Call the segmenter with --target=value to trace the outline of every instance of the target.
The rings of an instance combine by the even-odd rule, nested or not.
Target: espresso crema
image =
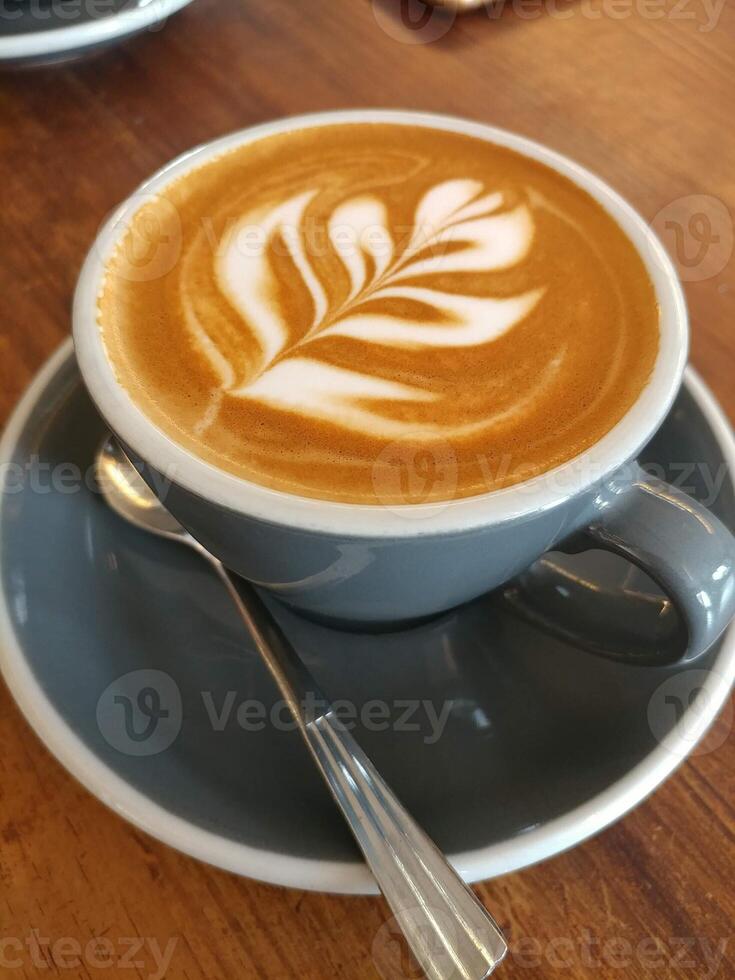
[[[525,480],[571,459],[603,437],[635,402],[652,371],[659,343],[659,309],[644,263],[622,229],[593,198],[559,173],[515,152],[470,136],[443,130],[399,124],[342,123],[272,135],[221,155],[177,179],[141,205],[108,262],[99,301],[99,323],[109,358],[122,385],[150,420],[177,443],[209,463],[269,488],[327,500],[399,504],[474,495]]]

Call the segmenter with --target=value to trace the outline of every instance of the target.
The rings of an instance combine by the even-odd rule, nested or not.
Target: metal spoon
[[[406,812],[356,742],[337,720],[329,703],[252,585],[231,573],[178,523],[144,482],[115,438],[108,438],[100,448],[96,463],[97,480],[104,499],[119,516],[142,529],[189,546],[209,561],[229,593],[290,710],[317,765],[352,832],[418,963],[430,980],[480,980],[492,973],[507,951],[504,935],[484,907],[451,867],[442,853]],[[306,704],[317,708],[307,714]]]

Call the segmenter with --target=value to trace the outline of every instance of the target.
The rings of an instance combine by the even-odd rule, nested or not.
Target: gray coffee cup
[[[649,476],[635,463],[639,452],[661,425],[681,385],[688,344],[687,311],[675,271],[658,240],[640,216],[601,180],[567,159],[527,139],[477,123],[423,113],[374,110],[356,110],[314,114],[268,123],[225,137],[184,155],[153,176],[115,213],[101,231],[82,268],[74,303],[74,341],[82,376],[98,408],[163,502],[190,532],[229,567],[308,615],[357,627],[406,623],[439,613],[512,581],[504,594],[523,614],[607,654],[627,657],[626,650],[607,649],[593,637],[597,619],[595,589],[588,590],[588,608],[573,622],[559,603],[560,622],[554,624],[554,581],[540,557],[551,549],[572,550],[591,545],[621,554],[651,574],[677,610],[683,638],[675,655],[688,662],[698,657],[718,636],[735,613],[734,538],[713,514],[677,489]],[[352,504],[306,498],[256,485],[206,463],[172,441],[143,414],[117,380],[106,354],[97,322],[97,303],[106,261],[141,202],[172,180],[226,150],[273,133],[355,121],[407,124],[461,132],[511,148],[556,169],[598,200],[632,240],[649,272],[660,309],[660,346],[651,377],[634,404],[615,427],[587,451],[551,471],[520,484],[467,498],[431,503],[381,504],[381,495],[394,502],[401,477],[416,483],[418,462],[409,444],[392,446],[393,466],[376,469],[376,504]],[[451,497],[451,453],[431,449],[431,479],[445,482]],[[176,258],[170,240],[151,261],[162,267]],[[647,653],[643,641],[633,657],[651,663],[660,651]],[[600,615],[620,616],[599,606]]]

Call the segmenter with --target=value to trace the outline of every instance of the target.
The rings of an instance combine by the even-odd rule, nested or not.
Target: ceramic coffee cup
[[[707,510],[676,489],[647,475],[636,463],[637,454],[662,423],[680,387],[687,355],[688,329],[684,298],[674,270],[662,247],[641,217],[602,181],[573,162],[525,138],[469,121],[414,112],[360,110],[317,114],[281,120],[239,132],[185,154],[154,175],[109,219],[88,255],[79,280],[74,303],[74,339],[81,374],[99,410],[164,503],[190,532],[232,569],[306,614],[344,623],[368,625],[411,621],[446,610],[514,579],[550,549],[579,546],[582,533],[597,546],[622,554],[648,571],[678,610],[687,635],[679,655],[693,660],[713,642],[735,613],[734,541],[729,531]],[[660,346],[651,376],[636,401],[617,425],[591,448],[558,468],[523,483],[480,495],[437,503],[350,504],[307,498],[265,488],[218,469],[175,444],[147,418],[117,381],[102,344],[95,308],[106,262],[140,202],[170,181],[225,150],[272,133],[350,121],[384,121],[458,131],[511,148],[556,169],[590,194],[612,215],[638,249],[653,282],[660,311]],[[523,607],[533,614],[535,581],[532,573],[523,579]],[[414,460],[397,449],[394,473],[406,467],[409,480]],[[539,620],[549,619],[547,579],[545,606],[539,605]],[[442,479],[442,458],[434,460],[435,478]]]

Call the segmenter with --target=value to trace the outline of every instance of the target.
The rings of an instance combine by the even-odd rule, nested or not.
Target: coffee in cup
[[[523,600],[524,614],[597,651],[639,662],[690,661],[706,651],[735,613],[735,541],[716,516],[678,489],[647,474],[635,460],[668,414],[680,387],[687,356],[687,313],[674,267],[646,222],[608,186],[584,168],[529,139],[466,120],[405,111],[351,110],[272,121],[192,150],[159,171],[116,211],[100,232],[81,271],[74,302],[74,345],[83,380],[101,413],[149,484],[180,523],[226,566],[306,614],[354,629],[406,625],[498,588]],[[682,643],[661,647],[659,634],[610,648],[605,638],[620,636],[603,595],[591,587],[578,617],[553,599],[567,584],[535,574],[548,550],[582,547],[583,540],[635,561],[659,583],[680,615]]]
[[[434,459],[451,455],[451,479],[426,483],[423,500],[469,497],[519,483],[565,463],[596,443],[631,409],[651,375],[659,344],[659,310],[652,281],[637,248],[601,203],[562,173],[509,147],[454,130],[388,122],[345,122],[274,133],[217,155],[162,187],[139,207],[106,266],[98,307],[98,323],[117,378],[146,416],[172,440],[208,463],[253,483],[306,497],[365,504],[406,502],[406,489],[381,477],[380,465],[390,466],[395,443]]]

